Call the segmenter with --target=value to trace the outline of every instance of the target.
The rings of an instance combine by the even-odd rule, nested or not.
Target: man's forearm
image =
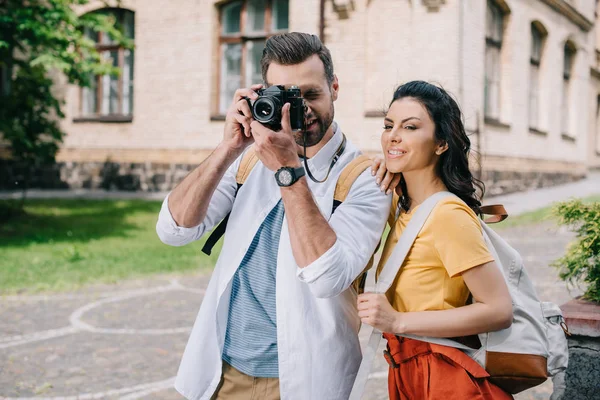
[[[169,210],[178,226],[185,227],[193,227],[199,225],[205,218],[210,202],[215,190],[228,168],[235,160],[239,154],[230,150],[224,145],[220,144],[210,156],[204,161],[193,171],[173,190],[169,196],[168,203]]]
[[[282,187],[281,190],[286,216],[288,223],[293,254],[299,267],[304,268],[319,258],[333,246],[337,238],[335,233],[321,213],[312,196],[305,177],[304,177],[290,187]]]

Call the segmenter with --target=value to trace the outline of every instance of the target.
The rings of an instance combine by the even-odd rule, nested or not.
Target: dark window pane
[[[289,0],[273,0],[273,30],[287,30],[289,27]]]
[[[130,11],[126,10],[123,11],[122,25],[122,29],[124,34],[127,38],[134,39],[135,36],[134,31],[134,13]]]
[[[242,44],[222,44],[221,65],[220,98],[220,105],[219,109],[221,113],[225,113],[231,102],[234,94],[237,89],[241,87],[241,68]]]
[[[226,35],[231,34],[240,33],[240,22],[242,2],[238,2],[234,2],[223,7],[222,16],[222,33]]]
[[[575,52],[569,45],[565,45],[564,52],[564,77],[565,79],[569,79],[572,71],[573,60]]]
[[[97,87],[97,80],[96,76],[92,75],[90,77],[91,87],[84,87],[82,90],[82,114],[86,116],[93,115],[97,114],[97,94],[98,96]]]
[[[265,41],[252,41],[248,43],[247,51],[248,59],[246,66],[246,81],[245,86],[249,87],[253,84],[262,83],[261,59],[263,50],[265,45]]]
[[[84,30],[84,35],[91,40],[95,42],[99,41],[98,40],[98,33],[96,32],[92,29],[88,27],[85,27]]]
[[[131,115],[133,107],[133,50],[124,50],[124,63],[122,71],[122,94],[123,98],[122,109],[122,115]]]
[[[493,40],[497,42],[501,42],[503,34],[503,12],[496,3],[492,1],[488,1],[486,15],[486,37]]]
[[[541,59],[542,36],[541,32],[534,26],[532,26],[532,30],[531,59],[539,63]]]
[[[117,76],[105,75],[101,77],[102,87],[102,92],[101,115],[109,115],[118,113],[119,96],[118,83],[119,78]],[[103,52],[103,57],[111,62],[114,67],[118,66],[118,51],[107,51]]]
[[[265,29],[265,20],[266,0],[249,0],[247,4],[247,13],[246,32],[263,32]]]

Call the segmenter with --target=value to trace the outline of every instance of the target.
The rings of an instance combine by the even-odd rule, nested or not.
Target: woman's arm
[[[489,262],[463,272],[462,276],[476,303],[448,310],[412,312],[398,312],[394,310],[384,294],[366,293],[358,296],[358,311],[362,321],[384,332],[435,337],[452,337],[465,336],[504,329],[512,325],[512,301],[502,274],[494,262]]]

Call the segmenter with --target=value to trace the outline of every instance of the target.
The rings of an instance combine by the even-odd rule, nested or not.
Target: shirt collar
[[[333,125],[333,130],[334,132],[332,138],[312,157],[308,160],[309,166],[317,170],[321,170],[329,168],[330,164],[343,139],[343,135],[341,130],[338,125],[334,120]]]

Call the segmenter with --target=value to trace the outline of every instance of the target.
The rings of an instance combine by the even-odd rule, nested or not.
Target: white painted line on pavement
[[[87,312],[102,305],[126,300],[137,297],[159,293],[169,292],[170,291],[179,290],[176,283],[172,280],[169,285],[135,290],[123,293],[117,296],[106,298],[93,302],[81,307],[73,312],[69,318],[71,324],[77,329],[96,333],[115,334],[134,334],[157,335],[190,332],[191,328],[186,327],[163,329],[144,329],[122,328],[99,328],[82,321],[81,318]]]
[[[4,337],[0,338],[0,349],[7,348],[19,345],[31,343],[38,341],[46,340],[54,338],[60,337],[79,332],[79,329],[71,326],[50,330],[35,332],[30,334],[20,335],[8,337]]]
[[[151,390],[156,391],[171,387],[176,377],[171,377],[171,378],[161,381],[147,383],[126,388],[109,390],[101,392],[80,394],[73,396],[40,397],[14,397],[0,398],[4,400],[77,400],[100,399],[113,396],[133,394],[143,391]],[[133,397],[130,399],[134,399],[138,397]],[[159,389],[153,390],[156,388],[161,388]],[[119,397],[122,399],[125,397]]]

